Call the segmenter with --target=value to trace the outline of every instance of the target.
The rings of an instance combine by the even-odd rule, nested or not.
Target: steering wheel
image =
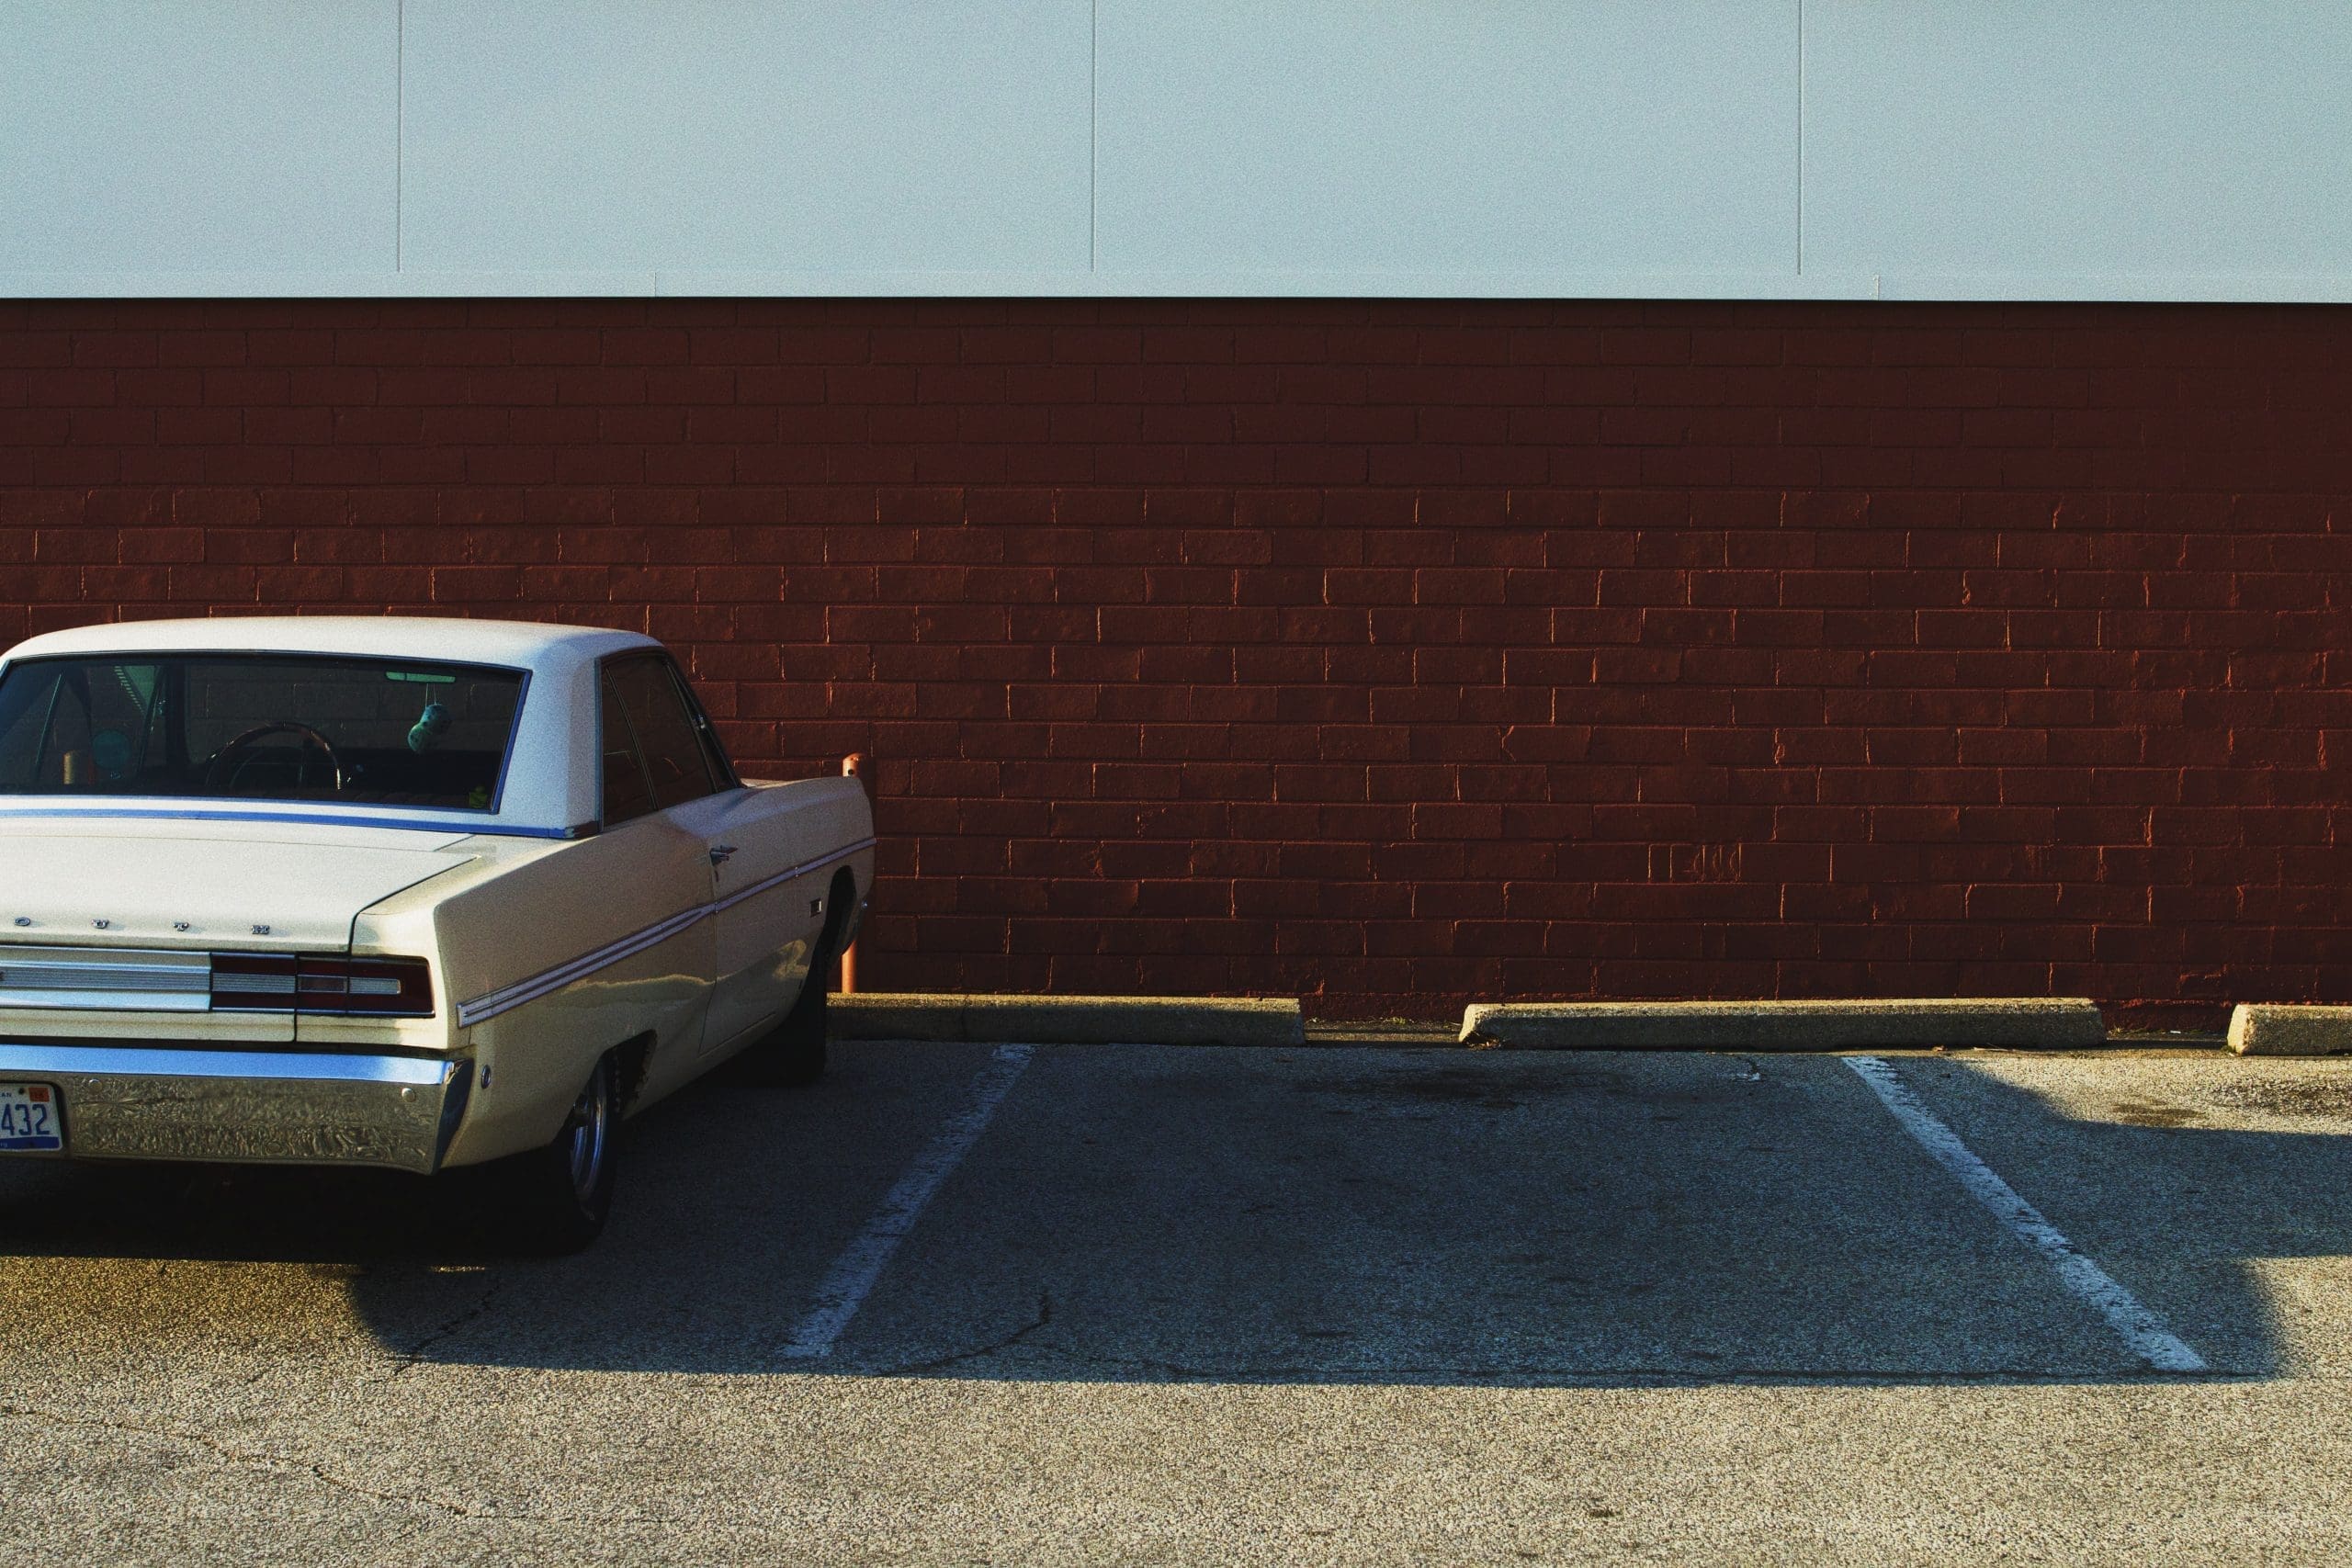
[[[300,722],[281,720],[256,726],[235,736],[218,750],[205,765],[204,786],[208,791],[232,787],[245,767],[254,760],[250,754],[254,747],[266,739],[276,734],[294,734],[301,739],[304,749],[314,749],[323,754],[332,772],[334,790],[340,793],[345,784],[343,765],[330,742],[318,730]],[[296,785],[303,784],[308,770],[297,766]]]

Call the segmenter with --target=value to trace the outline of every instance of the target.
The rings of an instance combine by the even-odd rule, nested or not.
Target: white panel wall
[[[2352,6],[2304,0],[6,0],[0,4],[0,294],[606,293],[1184,294],[2352,299]]]
[[[1793,271],[1798,131],[1797,0],[1488,0],[1433,6],[1424,0],[1100,0],[1098,252],[1104,267],[1123,271],[1461,274],[1635,271],[1656,274]]]
[[[8,0],[0,8],[0,280],[25,293],[49,292],[39,275],[130,274],[153,279],[203,273],[384,274],[394,268],[398,195],[398,6],[395,0],[316,4],[300,0]]]
[[[917,5],[817,0],[756,5],[729,0],[406,0],[403,265],[459,271],[1016,269],[1083,271],[1089,265],[1089,0],[943,0]]]
[[[2167,280],[2312,279],[2338,293],[2352,265],[2352,6],[2336,0],[1806,0],[1805,265],[1901,278],[1907,292],[2007,292],[2035,281],[2135,293],[2134,277],[2160,292]]]

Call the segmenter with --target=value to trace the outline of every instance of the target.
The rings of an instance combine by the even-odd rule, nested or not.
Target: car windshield
[[[336,657],[167,653],[28,660],[10,665],[0,677],[0,795],[155,796],[344,803],[486,811],[495,810],[524,679],[519,671],[465,665]]]

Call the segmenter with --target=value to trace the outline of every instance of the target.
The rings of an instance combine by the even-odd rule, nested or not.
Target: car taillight
[[[214,954],[211,964],[210,1006],[215,1010],[290,1011],[308,1014],[389,1016],[430,1016],[434,1008],[429,965],[415,958],[360,958],[334,955]]]
[[[379,1015],[429,1016],[435,1009],[428,964],[420,958],[355,958],[303,956],[297,983],[302,1011]]]
[[[299,960],[291,955],[214,954],[211,964],[210,1006],[215,1010],[292,1011],[296,1005]]]

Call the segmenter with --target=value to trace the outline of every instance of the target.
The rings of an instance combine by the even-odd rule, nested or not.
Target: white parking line
[[[1015,1044],[999,1046],[973,1083],[970,1100],[940,1129],[891,1190],[855,1238],[836,1259],[815,1291],[813,1305],[796,1327],[783,1352],[789,1359],[814,1359],[829,1356],[904,1237],[910,1233],[938,1188],[973,1145],[1030,1060],[1034,1047]]]
[[[1915,1140],[1960,1181],[1968,1193],[2052,1266],[2064,1288],[2097,1310],[2133,1352],[2154,1370],[2177,1373],[2208,1371],[2207,1363],[2127,1290],[2080,1251],[1918,1100],[1885,1061],[1869,1055],[1844,1058]]]

